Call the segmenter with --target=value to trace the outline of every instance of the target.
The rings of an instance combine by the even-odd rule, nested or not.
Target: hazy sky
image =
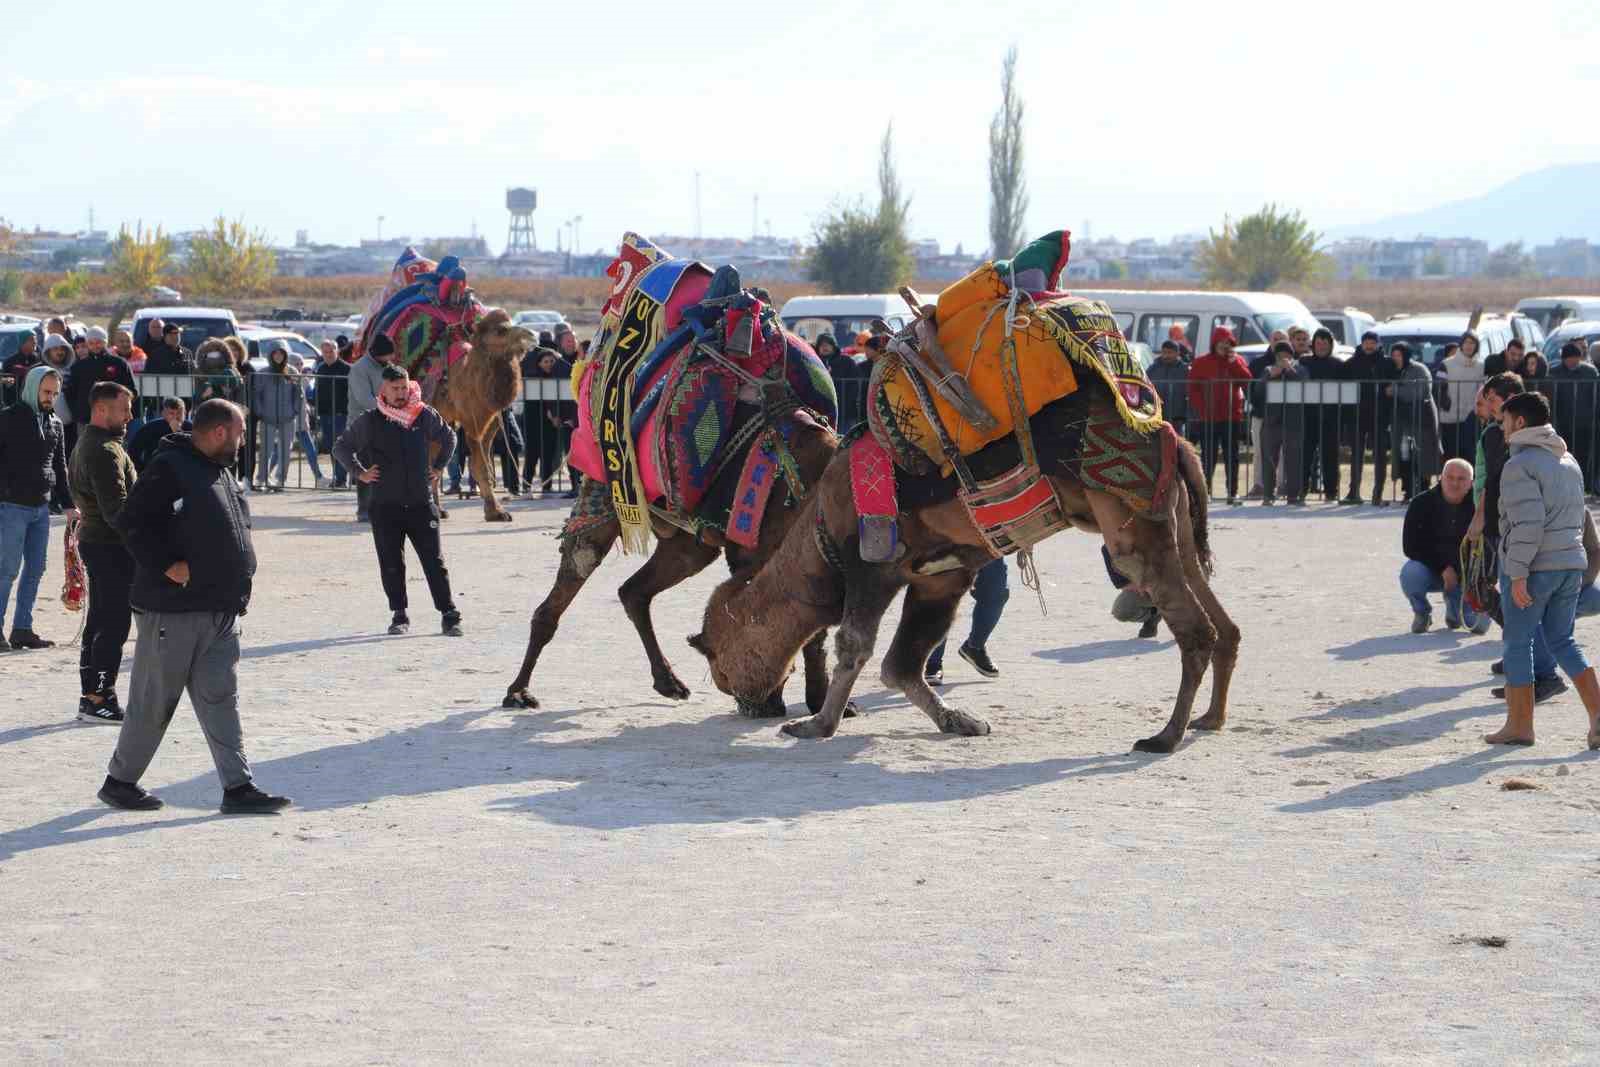
[[[251,3],[80,0],[66,5],[6,3],[0,42],[0,215],[23,227],[82,228],[92,203],[100,226],[140,219],[186,230],[222,211],[288,242],[299,228],[321,242],[373,237],[382,213],[385,235],[465,234],[474,221],[498,251],[505,238],[504,188],[525,183],[539,189],[538,241],[552,248],[561,223],[580,214],[583,249],[613,246],[622,230],[693,233],[695,169],[701,170],[704,233],[748,235],[757,194],[762,231],[801,236],[835,199],[875,195],[876,144],[891,119],[915,234],[981,251],[987,231],[987,133],[1005,47],[1016,42],[1027,113],[1028,232],[1060,227],[1126,238],[1198,231],[1270,200],[1301,209],[1317,227],[1356,223],[1480,193],[1517,174],[1553,163],[1600,160],[1600,22],[1591,3],[1526,1],[1483,18],[1475,5],[1357,0],[1338,5],[1134,2],[1041,4],[833,1],[727,5],[600,3],[257,1]]]

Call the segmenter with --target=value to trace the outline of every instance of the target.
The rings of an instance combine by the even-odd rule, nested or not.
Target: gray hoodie
[[[365,354],[352,365],[348,377],[348,419],[351,424],[363,413],[376,408],[378,391],[381,387],[384,364],[380,363],[369,354]]]
[[[1508,439],[1511,456],[1502,472],[1499,511],[1502,574],[1514,580],[1527,578],[1531,571],[1585,571],[1587,560],[1583,542],[1586,510],[1583,473],[1552,426],[1546,425],[1521,429]]]

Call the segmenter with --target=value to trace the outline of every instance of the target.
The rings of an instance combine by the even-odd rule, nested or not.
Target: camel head
[[[537,337],[526,329],[512,324],[509,314],[504,309],[494,308],[484,313],[473,326],[470,340],[473,352],[484,354],[495,360],[519,361],[536,343]]]
[[[778,688],[793,669],[793,650],[787,656],[773,648],[770,652],[762,647],[772,643],[770,636],[755,632],[760,609],[746,602],[751,599],[746,593],[751,579],[747,575],[729,578],[714,591],[707,606],[701,632],[688,637],[688,644],[707,658],[712,678],[719,691],[759,705]]]

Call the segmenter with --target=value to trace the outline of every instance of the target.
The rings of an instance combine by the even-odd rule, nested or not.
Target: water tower
[[[536,189],[519,187],[506,190],[506,207],[510,214],[510,222],[505,253],[506,257],[529,256],[536,252],[537,248],[531,217],[536,207],[537,199]]]

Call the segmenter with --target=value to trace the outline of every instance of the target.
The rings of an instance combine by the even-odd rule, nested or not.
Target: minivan
[[[785,328],[813,344],[821,333],[831,333],[842,350],[854,348],[854,339],[859,333],[870,332],[874,319],[880,319],[893,331],[898,331],[911,321],[913,316],[904,299],[897,294],[859,294],[853,295],[801,296],[792,298],[783,305],[779,318]]]
[[[1546,296],[1520,299],[1514,311],[1529,317],[1537,322],[1546,335],[1568,320],[1600,320],[1600,296]]]
[[[1105,302],[1126,338],[1157,350],[1173,325],[1181,327],[1191,349],[1198,355],[1209,351],[1211,334],[1218,325],[1231,328],[1242,355],[1249,357],[1248,347],[1257,352],[1264,350],[1272,331],[1300,326],[1314,332],[1321,324],[1306,306],[1294,295],[1260,292],[1158,291],[1093,289],[1074,287],[1073,294]]]
[[[136,311],[129,329],[134,345],[148,350],[153,340],[149,337],[149,323],[156,318],[164,323],[178,325],[181,331],[180,342],[182,347],[194,351],[207,339],[237,336],[239,332],[233,312],[229,309],[179,306],[175,307],[160,306],[141,308]]]

